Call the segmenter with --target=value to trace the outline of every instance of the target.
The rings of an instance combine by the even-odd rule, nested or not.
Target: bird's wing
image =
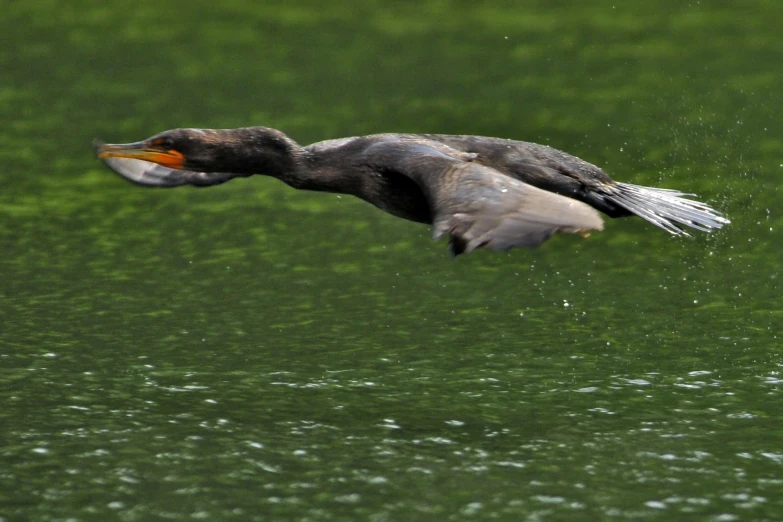
[[[579,200],[612,217],[636,215],[675,235],[688,235],[680,224],[699,230],[709,231],[721,228],[730,221],[708,205],[688,198],[695,195],[667,189],[660,189],[615,182],[600,168],[579,158],[548,146],[533,143],[479,136],[437,135],[423,135],[428,139],[464,152],[475,154],[477,162],[534,186]]]
[[[110,157],[101,159],[109,168],[122,177],[138,185],[157,187],[172,187],[184,185],[205,186],[220,184],[240,175],[232,173],[198,172],[168,168],[158,164],[142,160],[116,157]]]
[[[433,232],[435,240],[448,233],[452,255],[457,255],[482,247],[498,250],[506,250],[516,246],[537,247],[557,232],[585,233],[603,228],[603,222],[596,211],[584,203],[537,188],[473,161],[476,156],[448,148],[441,143],[431,143],[423,140],[407,142],[381,142],[367,149],[368,163],[376,168],[390,169],[415,181],[425,194],[433,213]]]

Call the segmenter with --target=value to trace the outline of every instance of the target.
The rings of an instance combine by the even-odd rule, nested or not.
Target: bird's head
[[[232,177],[265,174],[280,177],[293,168],[294,157],[300,148],[283,133],[274,129],[262,127],[250,127],[237,129],[194,129],[186,128],[167,130],[142,141],[124,144],[95,144],[96,156],[125,178],[140,184],[162,186],[173,186],[181,184],[210,184],[224,181]]]
[[[100,144],[96,150],[98,158],[102,159],[113,158],[125,158],[145,161],[157,164],[167,168],[183,170],[210,171],[230,154],[225,150],[231,147],[232,141],[227,141],[220,131],[196,129],[174,129],[162,132],[142,141],[124,144]]]

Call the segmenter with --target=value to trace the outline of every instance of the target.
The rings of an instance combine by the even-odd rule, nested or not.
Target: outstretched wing
[[[172,187],[184,185],[207,186],[223,183],[239,175],[230,173],[198,172],[168,168],[158,164],[142,160],[126,158],[111,157],[101,159],[109,168],[122,177],[138,185],[157,187]]]
[[[424,193],[432,209],[434,239],[449,234],[451,253],[457,255],[483,247],[498,250],[507,250],[515,246],[536,247],[557,232],[586,233],[591,230],[601,230],[604,224],[597,212],[584,203],[534,187],[491,168],[472,161],[475,156],[449,148],[442,143],[415,141],[406,142],[382,142],[369,147],[366,152],[368,164],[376,168],[391,169],[414,180]]]

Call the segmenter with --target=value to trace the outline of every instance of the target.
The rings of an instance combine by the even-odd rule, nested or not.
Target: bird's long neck
[[[274,177],[297,189],[346,194],[361,198],[394,215],[420,222],[431,222],[431,211],[423,193],[413,180],[401,175],[382,172],[363,161],[363,152],[373,140],[354,138],[324,142],[304,148],[279,131],[267,128],[255,127],[229,130],[218,140],[224,148],[220,155],[220,163],[241,176],[259,174]]]
[[[218,146],[210,151],[211,157],[222,170],[244,175],[260,174],[275,177],[285,181],[298,178],[303,167],[304,152],[301,146],[281,132],[274,129],[262,127],[248,127],[235,129],[204,131],[209,133],[205,140],[207,150],[212,140]]]
[[[274,177],[297,189],[320,191],[349,194],[370,200],[373,195],[372,178],[365,175],[349,161],[342,157],[339,150],[321,151],[307,150],[281,132],[274,129],[262,127],[251,127],[210,132],[215,133],[215,142],[220,144],[220,149],[211,154],[223,170],[245,176],[256,174]]]

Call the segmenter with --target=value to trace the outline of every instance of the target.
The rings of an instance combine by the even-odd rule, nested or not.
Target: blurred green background
[[[774,1],[528,2],[181,2],[172,0],[140,5],[57,0],[0,3],[0,274],[0,520],[611,520],[780,520],[783,516],[781,431],[781,217],[779,180],[783,171],[782,12]],[[127,143],[173,127],[228,128],[253,125],[276,127],[301,143],[379,132],[479,134],[546,143],[600,165],[617,180],[694,192],[733,220],[728,229],[690,239],[676,239],[640,220],[614,220],[591,238],[557,237],[536,251],[478,252],[450,261],[444,242],[432,243],[428,227],[396,219],[352,197],[294,191],[273,179],[256,177],[208,189],[149,190],[132,186],[107,171],[91,154],[92,139]]]

